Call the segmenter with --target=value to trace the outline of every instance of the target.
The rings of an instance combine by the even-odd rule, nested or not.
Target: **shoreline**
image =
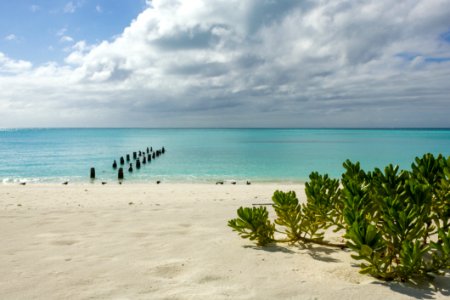
[[[227,226],[227,221],[236,217],[236,210],[241,206],[269,202],[275,190],[295,190],[300,201],[306,200],[303,184],[255,184],[249,185],[167,184],[129,184],[121,185],[105,184],[66,185],[57,184],[0,186],[0,225],[3,243],[0,249],[0,294],[6,299],[241,299],[393,299],[428,298],[445,299],[450,289],[450,277],[436,277],[434,286],[422,284],[418,287],[394,282],[387,283],[359,273],[349,251],[318,246],[304,248],[293,245],[279,244],[263,248],[256,247],[252,242],[241,238]],[[272,218],[272,207],[267,207]]]
[[[68,185],[72,185],[76,186],[81,185],[101,185],[103,181],[110,185],[141,185],[156,184],[156,182],[160,180],[160,184],[191,185],[219,185],[219,182],[223,182],[223,185],[258,185],[258,184],[265,185],[271,184],[292,185],[303,185],[309,180],[291,180],[287,179],[273,180],[262,180],[240,179],[225,179],[221,180],[209,179],[197,181],[188,181],[166,180],[156,178],[152,180],[122,180],[120,184],[118,180],[99,179],[93,182],[88,180],[79,181],[70,179],[57,181],[26,181],[2,182],[0,186],[15,186],[23,184],[33,186],[37,185],[54,186],[63,185],[66,181]],[[250,181],[250,184],[246,183]]]

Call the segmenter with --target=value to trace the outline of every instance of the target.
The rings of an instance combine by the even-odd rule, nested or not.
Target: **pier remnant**
[[[150,164],[151,160],[152,159],[150,154],[148,154],[148,158],[147,159]]]
[[[126,158],[127,162],[131,161],[130,160],[130,155],[128,154],[127,153]]]
[[[93,167],[91,167],[90,172],[90,177],[91,179],[95,179],[95,168]]]
[[[137,153],[135,152],[133,152],[133,159],[136,160],[137,158]]]
[[[115,169],[117,168],[117,163],[115,159],[112,166],[114,170]]]
[[[133,168],[132,163],[130,163],[128,171],[131,172],[133,172]]]
[[[118,173],[118,178],[119,180],[123,180],[124,179],[124,175],[123,168],[119,168]]]
[[[147,146],[146,151],[147,155],[149,152],[149,148]]]
[[[163,155],[165,152],[165,148],[163,146],[161,151]]]
[[[124,165],[125,162],[123,156],[120,158],[120,164],[123,165]]]
[[[139,157],[136,161],[136,169],[140,169],[141,165],[141,161],[140,163]]]
[[[144,154],[142,162],[144,164],[146,164],[147,160],[146,162],[146,158]]]

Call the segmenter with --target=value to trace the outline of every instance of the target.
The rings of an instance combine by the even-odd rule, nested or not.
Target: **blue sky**
[[[2,52],[15,59],[22,59],[38,63],[44,63],[50,61],[62,61],[67,54],[67,49],[74,41],[84,40],[91,45],[105,40],[109,40],[122,33],[123,29],[146,7],[145,0],[78,0],[70,1],[52,0],[19,0],[15,1],[0,1],[0,48]]]
[[[41,1],[21,0],[0,2],[0,127],[285,127],[450,127],[450,0],[321,0],[152,0],[87,0]]]

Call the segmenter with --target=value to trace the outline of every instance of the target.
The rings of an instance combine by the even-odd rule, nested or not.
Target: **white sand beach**
[[[254,203],[268,203],[275,190],[295,190],[300,198],[305,199],[303,184],[254,184],[247,186],[240,182],[236,185],[192,184],[163,184],[109,184],[29,185],[0,185],[0,224],[1,236],[0,259],[0,299],[417,299],[447,299],[450,295],[450,277],[437,277],[434,286],[423,284],[419,287],[398,283],[385,283],[360,274],[348,251],[322,247],[302,249],[297,246],[280,245],[257,249],[250,241],[242,239],[227,226],[227,221],[235,217],[238,206],[250,206]]]

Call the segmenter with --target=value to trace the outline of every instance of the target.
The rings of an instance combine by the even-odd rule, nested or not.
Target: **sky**
[[[347,127],[380,128],[403,127],[450,127],[450,0],[311,0],[307,1],[269,0],[19,0],[0,2],[0,128],[29,127]]]

